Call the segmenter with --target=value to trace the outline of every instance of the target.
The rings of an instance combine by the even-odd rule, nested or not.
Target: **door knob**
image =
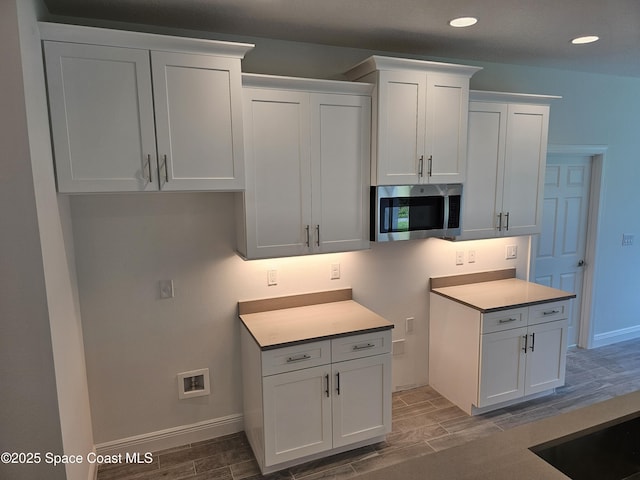
[[[578,267],[581,267],[585,265],[585,261],[584,260],[580,260],[578,263]]]

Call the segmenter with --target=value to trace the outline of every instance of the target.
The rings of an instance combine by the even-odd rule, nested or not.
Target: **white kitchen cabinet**
[[[469,414],[480,413],[551,391],[555,388],[564,384],[565,372],[569,300],[555,301],[517,308],[485,313],[431,292],[430,304],[429,383],[439,392]]]
[[[374,96],[374,147],[372,155],[371,184],[376,185],[394,185],[428,183],[460,183],[464,181],[466,167],[469,78],[481,68],[442,63],[373,56],[346,72],[347,77],[353,80],[370,82],[376,84],[376,92]]]
[[[262,351],[244,325],[241,330],[245,416],[245,430],[263,475],[306,461],[382,440],[391,428],[391,330],[351,335],[330,340],[323,340]]]
[[[196,51],[188,51],[194,46],[184,39],[176,40],[177,48],[186,48],[186,52],[154,50],[153,45],[171,48],[171,37],[139,34],[81,27],[43,27],[44,46],[51,124],[58,190],[66,193],[177,190],[236,190],[244,188],[240,60],[250,45],[193,40]]]
[[[549,102],[556,97],[536,95],[522,95],[472,91],[469,113],[467,171],[463,195],[462,232],[458,239],[473,239],[534,234],[540,232],[546,156],[549,113]]]
[[[246,189],[238,210],[238,251],[247,258],[261,258],[346,251],[368,248],[370,128],[370,85],[258,75],[243,75],[246,166]]]

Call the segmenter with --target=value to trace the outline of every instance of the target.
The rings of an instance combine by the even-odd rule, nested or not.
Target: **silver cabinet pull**
[[[316,226],[316,244],[319,248],[320,244],[320,227],[318,223]]]
[[[354,345],[353,347],[353,351],[356,351],[368,349],[375,347],[375,344],[369,343],[362,345]]]
[[[543,312],[543,316],[553,315],[556,314],[561,313],[561,310],[559,310],[553,309],[555,310],[545,311]]]
[[[168,171],[167,156],[165,153],[163,156],[163,162],[165,173],[165,183],[168,183],[169,181]]]
[[[288,357],[286,361],[288,363],[301,361],[310,359],[311,357],[310,355],[306,354],[300,354],[302,355],[292,356]]]
[[[421,178],[423,175],[423,171],[424,157],[422,154],[419,159],[418,170],[418,174]]]
[[[310,245],[310,226],[308,225],[305,226],[306,238],[306,246],[309,247]]]
[[[432,168],[433,160],[432,155],[430,155],[428,161],[428,176],[431,177],[432,175]]]
[[[151,165],[151,155],[149,154],[147,154],[147,160],[146,164],[148,171],[148,179],[149,183],[152,183],[153,181]]]
[[[509,222],[510,212],[507,212],[505,215],[506,219],[506,223],[505,230],[508,231],[509,229]]]
[[[518,320],[517,318],[509,318],[507,319],[499,319],[498,323],[503,324],[514,322]]]
[[[502,231],[502,216],[503,216],[502,212],[497,215],[498,219],[498,228],[497,226],[498,231]]]

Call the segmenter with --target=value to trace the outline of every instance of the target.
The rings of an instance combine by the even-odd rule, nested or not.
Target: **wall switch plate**
[[[507,245],[506,248],[505,259],[516,259],[517,257],[517,245]]]
[[[340,279],[340,264],[338,263],[333,263],[335,264],[331,264],[330,274],[330,278],[331,280]]]
[[[278,281],[277,269],[271,269],[267,271],[267,285],[269,286],[273,286],[277,285]]]
[[[468,253],[468,263],[475,263],[476,259],[476,251],[474,250],[469,250]]]
[[[173,280],[160,280],[159,283],[159,293],[161,299],[166,299],[173,298],[175,293],[174,290]]]
[[[413,317],[409,317],[405,319],[405,331],[406,333],[410,333],[413,332],[414,328],[414,324],[415,318]]]
[[[464,263],[464,252],[462,251],[456,251],[456,265],[463,265]]]
[[[400,355],[405,353],[405,345],[406,341],[403,339],[398,339],[400,340],[396,340],[392,341],[392,355]]]
[[[208,395],[210,394],[210,384],[209,369],[207,368],[200,369],[177,374],[178,391],[179,399],[184,399]]]

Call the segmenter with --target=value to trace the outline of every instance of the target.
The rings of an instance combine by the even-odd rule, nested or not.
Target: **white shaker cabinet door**
[[[480,377],[478,407],[483,407],[498,403],[523,397],[525,393],[525,379],[526,367],[525,338],[527,334],[527,327],[521,327],[482,335],[481,344]]]
[[[528,348],[526,370],[527,368],[525,395],[532,394],[545,391],[563,385],[565,380],[568,320],[563,320],[545,323],[529,327]]]
[[[314,251],[333,252],[363,249],[369,246],[368,214],[369,208],[370,121],[371,117],[370,97],[328,94],[313,94],[311,98],[311,138],[313,245]]]
[[[162,190],[228,190],[244,188],[244,174],[240,66],[236,59],[203,55],[151,51],[152,61],[160,184]]]
[[[101,192],[158,190],[157,169],[149,54],[147,50],[46,41],[44,45],[52,134],[59,192]]]
[[[543,185],[546,160],[549,106],[527,105],[510,104],[508,111],[503,203],[503,215],[509,215],[503,221],[504,235],[522,235],[539,233],[542,216]]]
[[[386,434],[391,422],[391,363],[390,354],[367,357],[333,364],[333,448],[339,447]]]
[[[275,375],[263,377],[265,458],[265,465],[269,466],[332,449],[331,416],[330,366],[326,365]]]
[[[246,207],[246,232],[247,242],[245,254],[248,258],[259,258],[309,254],[312,232],[311,219],[311,189],[308,115],[309,96],[305,93],[272,90],[246,89],[244,93],[245,144],[247,160],[245,203]]]

